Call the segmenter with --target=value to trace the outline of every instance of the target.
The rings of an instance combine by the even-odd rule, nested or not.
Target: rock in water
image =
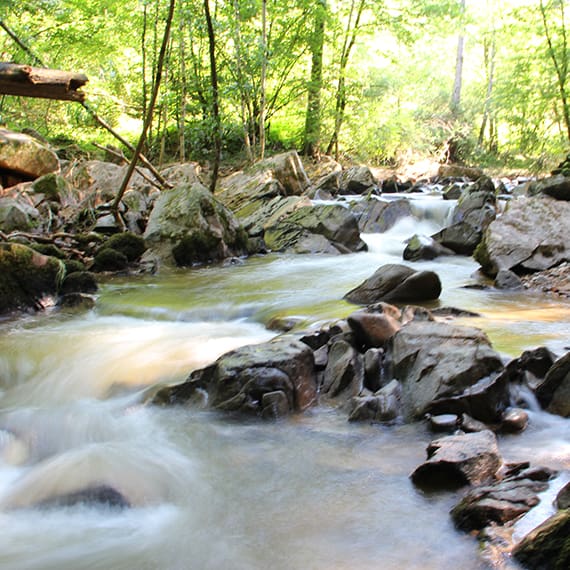
[[[495,436],[490,430],[477,433],[447,436],[431,442],[427,448],[428,460],[421,465],[412,473],[411,478],[415,485],[424,488],[445,488],[452,489],[468,484],[479,484],[492,478],[498,470],[502,462]]]
[[[417,271],[406,266],[397,264],[389,264],[381,267],[369,278],[354,289],[348,292],[344,297],[348,301],[359,304],[367,305],[382,301],[389,302],[422,302],[437,299],[441,293],[441,281],[434,271]]]
[[[501,269],[525,272],[546,270],[570,259],[570,241],[568,237],[568,221],[570,217],[570,202],[561,201],[546,197],[534,197],[530,198],[521,196],[509,202],[507,210],[490,224],[474,254],[475,259],[479,262],[484,272],[494,278]]]

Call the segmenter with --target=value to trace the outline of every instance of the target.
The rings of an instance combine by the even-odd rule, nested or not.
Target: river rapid
[[[413,487],[408,474],[425,459],[425,446],[433,437],[422,424],[382,426],[349,424],[342,412],[318,407],[305,414],[274,423],[230,420],[212,412],[176,408],[162,409],[140,405],[145,393],[155,384],[178,382],[230,349],[246,344],[263,342],[278,334],[265,326],[276,319],[311,328],[347,315],[356,308],[342,300],[343,295],[386,263],[401,263],[405,239],[416,233],[432,234],[443,226],[453,204],[429,195],[412,196],[414,217],[402,220],[387,233],[363,235],[370,251],[342,256],[272,255],[254,257],[239,263],[112,279],[102,285],[94,309],[86,313],[50,313],[0,321],[0,568],[10,570],[218,570],[222,569],[327,570],[438,570],[451,563],[465,569],[491,568],[493,563],[481,558],[476,540],[455,530],[448,513],[459,497],[453,493],[424,494]],[[431,308],[453,305],[482,315],[457,321],[484,329],[505,358],[516,356],[525,349],[545,345],[560,354],[570,349],[570,308],[567,302],[533,293],[471,289],[477,265],[471,258],[455,256],[412,265],[437,271],[443,283],[442,296]],[[529,397],[530,426],[523,434],[499,438],[505,460],[523,460],[570,471],[570,421],[541,412]],[[123,510],[84,505],[46,509],[31,508],[48,497],[102,483],[121,491],[134,507]],[[505,561],[493,567],[512,568],[512,563]],[[541,521],[526,520],[527,529]]]

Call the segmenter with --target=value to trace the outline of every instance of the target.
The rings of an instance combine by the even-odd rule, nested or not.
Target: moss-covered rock
[[[43,297],[56,294],[65,274],[65,266],[62,261],[55,258],[43,255],[24,245],[3,242],[0,246],[0,314],[16,310],[32,308],[38,309],[42,308],[41,301]]]
[[[32,191],[37,194],[43,194],[49,200],[59,202],[61,201],[62,196],[69,192],[67,181],[62,176],[55,173],[48,173],[35,180],[32,186]]]
[[[98,287],[96,279],[93,273],[85,271],[79,271],[68,274],[65,278],[60,289],[60,293],[64,295],[71,293],[94,293],[97,291]]]
[[[245,253],[247,244],[246,234],[232,213],[222,204],[199,182],[189,186],[179,186],[162,192],[150,216],[144,237],[150,249],[148,256],[154,258],[163,263],[184,266],[211,261],[215,261]]]
[[[93,267],[92,266],[93,271],[120,271],[126,269],[128,266],[128,259],[124,254],[113,249],[103,249],[98,252],[94,258]]]
[[[526,536],[513,551],[514,558],[526,568],[533,570],[564,570],[570,567],[570,509],[565,509],[552,516]]]
[[[133,262],[140,258],[147,248],[143,238],[130,232],[123,232],[111,236],[104,244],[102,249],[112,249],[121,253],[126,257],[129,262]]]

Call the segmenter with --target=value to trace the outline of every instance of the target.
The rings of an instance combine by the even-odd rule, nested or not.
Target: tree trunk
[[[118,207],[130,181],[146,139],[146,134],[151,123],[154,109],[158,95],[162,74],[162,69],[166,55],[170,34],[176,0],[170,0],[169,10],[166,22],[162,44],[157,64],[156,75],[154,82],[151,98],[141,134],[136,148],[124,178],[122,184],[112,205],[112,210],[115,214],[115,218],[118,218]]]
[[[259,137],[260,159],[263,160],[265,153],[266,137],[265,128],[266,84],[267,62],[267,0],[262,0],[262,55],[261,68],[260,91],[259,127]]]
[[[458,37],[455,70],[455,74],[454,83],[451,101],[451,110],[453,114],[458,114],[460,109],[461,99],[462,79],[463,71],[464,49],[465,39],[462,32]],[[462,14],[465,12],[466,0],[460,0]]]
[[[346,106],[346,70],[348,63],[350,54],[355,42],[365,4],[365,0],[359,0],[358,8],[356,8],[356,0],[352,0],[350,12],[341,53],[339,68],[339,73],[336,92],[335,115],[335,121],[334,130],[327,148],[326,153],[331,154],[332,150],[335,149],[335,159],[338,160],[339,152],[338,144]]]
[[[308,88],[308,100],[305,124],[303,150],[303,154],[316,158],[319,154],[321,123],[321,98],[323,67],[323,58],[325,30],[325,24],[327,5],[325,0],[317,0],[314,17],[314,26],[311,44],[311,76]]]
[[[484,58],[487,78],[487,84],[486,97],[484,107],[484,111],[478,139],[478,145],[482,146],[484,139],[486,127],[489,120],[494,82],[495,55],[496,51],[495,38],[495,33],[493,29],[493,35],[490,44],[487,41],[484,48],[485,54]]]
[[[210,191],[214,194],[217,181],[221,156],[221,124],[219,108],[219,97],[216,56],[215,51],[215,35],[210,11],[209,0],[204,0],[204,7],[208,33],[209,47],[210,69],[212,96],[212,114],[214,122],[214,159],[210,184]]]

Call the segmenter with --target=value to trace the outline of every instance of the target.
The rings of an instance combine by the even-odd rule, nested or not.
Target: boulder
[[[317,398],[317,389],[313,353],[307,345],[297,340],[279,337],[270,342],[242,347],[223,355],[212,365],[200,370],[194,371],[184,383],[161,389],[154,398],[153,403],[163,405],[182,404],[194,402],[219,410],[257,415],[263,417],[272,417],[285,414],[285,398],[288,413],[304,410],[315,403]]]
[[[342,166],[331,157],[325,155],[317,161],[307,161],[305,165],[305,170],[308,177],[312,182],[312,186],[305,191],[305,194],[313,198],[318,193],[322,193],[329,194],[330,197],[337,195],[340,187],[340,178],[342,170]]]
[[[483,175],[482,169],[478,168],[469,167],[457,164],[442,164],[438,170],[438,176],[442,178],[458,178],[476,180]]]
[[[469,491],[451,511],[452,518],[457,528],[466,532],[478,531],[492,524],[498,524],[502,525],[521,516],[538,504],[540,500],[538,494],[548,489],[548,483],[532,469],[523,469],[493,484],[477,487]]]
[[[62,202],[64,197],[68,196],[70,192],[69,186],[65,178],[59,174],[51,172],[36,179],[32,184],[31,189],[34,194],[41,194],[48,200],[56,202]]]
[[[415,234],[408,241],[403,253],[403,259],[409,261],[432,260],[442,255],[453,255],[455,252],[448,248],[442,245],[431,237]]]
[[[393,227],[399,220],[412,216],[412,210],[409,200],[404,199],[390,200],[383,200],[370,196],[358,201],[352,202],[350,206],[352,211],[357,218],[359,228],[362,233],[382,233],[387,231]]]
[[[495,278],[494,286],[498,289],[507,290],[512,290],[521,289],[523,285],[521,279],[513,272],[507,269],[500,269]]]
[[[489,225],[474,255],[485,273],[493,277],[502,269],[508,269],[517,272],[539,271],[548,269],[570,259],[570,241],[568,240],[567,221],[570,217],[570,202],[560,201],[547,197],[519,197],[510,201],[505,212]]]
[[[542,193],[555,199],[558,200],[570,201],[570,177],[560,174],[558,174],[542,180],[532,183],[530,193],[533,195]]]
[[[201,182],[200,177],[201,166],[197,163],[189,162],[173,164],[161,170],[160,174],[171,184],[174,186],[192,186],[193,184]]]
[[[340,338],[339,340],[333,341],[329,349],[328,357],[328,361],[324,371],[322,384],[320,390],[325,399],[329,401],[335,400],[342,403],[359,394],[363,390],[364,376],[364,361],[362,355],[347,342]]]
[[[528,534],[514,549],[512,554],[515,560],[529,570],[565,570],[570,567],[570,510],[566,509],[558,512],[549,518]]]
[[[40,254],[32,249],[20,244],[0,243],[0,274],[2,278],[0,282],[0,314],[21,309],[42,309],[42,297],[56,294],[65,274],[65,266],[61,260]]]
[[[495,374],[503,368],[501,356],[493,350],[487,337],[481,330],[470,327],[457,326],[442,322],[426,321],[411,321],[403,326],[393,337],[387,354],[392,363],[394,377],[402,382],[404,410],[408,418],[420,418],[426,413],[466,413],[478,420],[487,422],[499,419],[508,402],[508,383]]]
[[[67,274],[60,288],[60,294],[79,293],[95,293],[98,289],[98,285],[95,277],[92,273],[85,271],[78,271]]]
[[[10,173],[16,173],[22,175],[28,179],[35,179],[45,174],[53,172],[59,172],[60,167],[58,158],[56,154],[34,138],[25,134],[17,133],[4,129],[0,129],[0,170],[8,171]]]
[[[545,409],[551,413],[566,417],[570,417],[570,351],[556,361],[548,371],[545,376],[543,381],[537,386],[535,393],[540,403]]]
[[[126,257],[129,262],[133,262],[139,259],[146,250],[146,245],[143,238],[130,232],[122,232],[113,235],[103,244],[99,251],[106,249],[111,249],[121,253]]]
[[[231,212],[225,207],[199,182],[191,186],[181,186],[163,191],[157,200],[149,218],[144,237],[150,250],[146,258],[153,258],[168,265],[189,266],[194,264],[220,260],[245,253],[246,239],[245,233]]]
[[[395,379],[372,395],[354,397],[350,403],[349,421],[389,422],[394,420],[398,417],[400,409],[400,403],[401,389],[400,384]]]
[[[528,414],[525,410],[518,408],[508,408],[505,412],[501,420],[501,432],[516,433],[523,431],[528,426]]]
[[[265,242],[268,248],[275,251],[293,251],[297,253],[346,253],[366,250],[366,244],[361,240],[357,222],[353,214],[346,208],[341,205],[332,205],[316,204],[309,206],[303,206],[286,215],[274,224],[265,228]]]
[[[491,431],[487,430],[482,432],[448,436],[432,441],[427,448],[427,461],[417,467],[411,475],[411,479],[416,486],[427,489],[436,488],[452,489],[466,485],[475,485],[480,484],[493,478],[497,472],[502,462],[495,435]]]
[[[355,336],[357,343],[366,349],[382,347],[400,328],[401,324],[397,317],[393,316],[390,311],[378,310],[371,311],[367,309],[353,312],[347,319],[349,325]]]
[[[7,233],[14,231],[28,231],[34,227],[38,222],[40,217],[39,211],[23,199],[17,199],[5,197],[0,199],[0,230]]]
[[[403,265],[389,264],[381,267],[369,278],[344,296],[349,302],[366,305],[382,301],[389,302],[422,302],[437,299],[441,292],[441,283],[437,274],[431,271],[417,271]]]
[[[528,386],[533,391],[537,390],[543,382],[546,375],[554,363],[556,359],[555,355],[546,347],[539,347],[531,350],[524,351],[521,356],[510,361],[506,367],[505,372],[508,376],[509,383]]]
[[[343,170],[340,177],[340,186],[339,190],[341,194],[361,194],[378,189],[378,184],[376,179],[369,167],[365,166],[355,166]]]

